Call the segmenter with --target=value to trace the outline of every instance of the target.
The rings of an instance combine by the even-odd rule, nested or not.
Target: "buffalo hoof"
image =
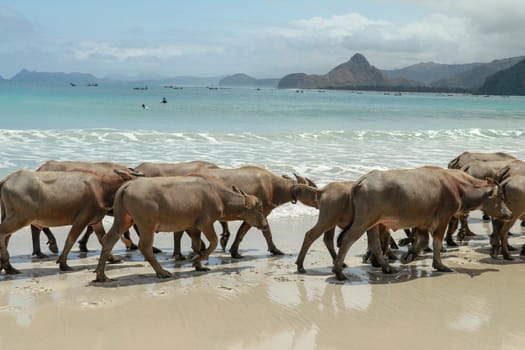
[[[491,258],[496,259],[498,258],[499,252],[499,248],[497,247],[492,247],[490,251],[490,254]]]
[[[458,245],[455,241],[451,240],[447,240],[446,242],[448,247],[457,247]]]
[[[80,252],[84,252],[85,253],[89,252],[89,251],[85,242],[79,241],[78,244],[79,244],[79,248]]]
[[[443,264],[439,265],[435,263],[433,263],[433,268],[440,272],[454,272],[450,268],[444,265]]]
[[[521,256],[525,256],[525,245],[524,245],[521,250],[520,255]]]
[[[517,251],[517,248],[513,247],[515,246],[508,245],[508,250],[511,251]]]
[[[276,248],[272,250],[269,252],[273,255],[284,255],[284,253],[278,249]]]
[[[206,272],[210,271],[210,268],[205,267],[201,266],[197,267],[196,265],[195,270],[198,271],[202,272]]]
[[[407,264],[415,260],[416,256],[416,254],[412,252],[408,252],[404,254],[403,254],[401,258],[401,262],[404,264]]]
[[[391,238],[390,243],[390,248],[393,249],[399,249],[399,247],[393,238],[392,240]]]
[[[491,220],[490,216],[489,216],[485,214],[482,216],[482,220],[486,221],[490,221]]]
[[[134,251],[134,250],[138,250],[138,246],[134,243],[131,243],[129,247],[127,247],[127,250]]]
[[[503,259],[509,261],[513,261],[514,259],[511,255],[507,254],[503,254]]]
[[[398,270],[389,265],[386,265],[388,266],[382,268],[382,272],[386,274],[393,274],[398,273]]]
[[[172,258],[177,261],[182,261],[186,260],[186,257],[184,255],[180,254],[174,254],[173,253]]]
[[[344,271],[336,271],[335,274],[336,275],[336,279],[340,281],[344,281],[348,280],[348,279],[344,273],[342,272]]]
[[[371,255],[372,255],[370,251],[368,251],[363,255],[362,262],[364,263],[368,263],[371,257]]]
[[[48,248],[52,253],[58,254],[58,248],[56,240],[50,240],[47,242]]]
[[[108,263],[113,264],[121,263],[122,261],[122,259],[121,258],[114,255],[110,255],[109,257],[108,255],[107,261]]]
[[[521,227],[525,227],[525,220],[522,220],[520,225]]]
[[[15,269],[9,262],[5,268],[6,274],[12,275],[15,274],[19,274],[20,272],[20,271],[16,269]]]
[[[170,278],[172,275],[169,271],[162,269],[160,269],[156,274],[158,278]]]
[[[162,253],[162,250],[159,249],[155,247],[153,247],[153,253],[155,254]]]
[[[242,259],[243,257],[240,253],[236,252],[231,252],[231,254],[232,258],[237,259]]]
[[[372,257],[370,260],[371,265],[376,268],[381,267],[381,266],[376,257]]]
[[[66,272],[71,271],[73,271],[73,269],[66,263],[59,262],[59,267],[60,271]]]
[[[44,254],[40,251],[38,252],[33,252],[33,254],[31,255],[35,256],[40,259],[44,259],[48,257],[48,256]]]
[[[104,272],[95,271],[96,273],[96,277],[94,281],[92,282],[98,282],[96,283],[103,282],[111,282],[112,280],[107,277]]]
[[[427,246],[424,250],[424,252],[432,252],[433,251],[432,248],[431,248]]]
[[[412,239],[408,238],[402,238],[404,239],[400,239],[398,243],[400,247],[401,246],[406,246],[412,243],[413,241]]]
[[[388,251],[387,256],[388,260],[390,261],[394,261],[398,260],[398,258],[392,251]]]
[[[305,268],[301,266],[300,268],[298,265],[297,270],[297,272],[300,274],[305,274],[306,272]]]

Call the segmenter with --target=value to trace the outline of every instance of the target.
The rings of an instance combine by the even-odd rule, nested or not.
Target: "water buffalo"
[[[123,172],[131,171],[135,171],[134,169],[118,163],[110,162],[71,161],[64,161],[48,160],[39,167],[36,171],[64,171],[85,170],[103,175],[108,174],[112,175],[115,169]],[[34,254],[40,257],[44,257],[40,250],[40,242],[39,240],[40,230],[34,226],[31,226]],[[80,251],[83,252],[88,252],[87,243],[90,236],[93,232],[93,226],[88,226],[85,233],[78,242]],[[128,232],[122,242],[126,245],[127,249],[134,249],[133,245]],[[52,234],[47,228],[43,228],[44,233],[47,235]]]
[[[304,260],[308,250],[311,245],[320,235],[324,233],[323,240],[333,260],[337,257],[334,247],[334,232],[336,227],[345,227],[352,221],[351,198],[351,192],[354,181],[346,181],[344,182],[333,182],[328,184],[321,189],[317,189],[303,184],[294,185],[291,190],[292,194],[297,200],[306,205],[319,209],[319,214],[317,222],[310,230],[306,232],[305,237],[300,252],[296,261],[298,273],[305,273],[304,265]],[[390,250],[390,234],[382,224],[380,230],[382,252],[388,254],[392,254]],[[367,260],[367,253],[364,260]]]
[[[511,163],[516,161],[514,158],[509,160],[484,161],[476,160],[470,161],[460,169],[462,171],[476,178],[483,180],[488,178],[490,179],[494,179],[498,171]],[[462,224],[458,236],[461,240],[466,236],[476,236],[469,228],[467,220],[467,215],[460,215],[460,216],[452,218],[449,224],[446,235],[445,240],[448,246],[457,246],[457,244],[452,237],[458,226],[458,221]],[[484,220],[488,220],[490,219],[487,215],[483,215]]]
[[[261,201],[256,197],[226,186],[212,177],[196,175],[191,176],[142,178],[124,185],[117,192],[114,205],[114,212],[115,220],[107,235],[103,239],[104,243],[96,273],[96,281],[102,282],[108,280],[105,274],[105,263],[108,256],[119,235],[128,229],[134,222],[138,227],[141,233],[139,241],[139,249],[155,271],[158,277],[170,277],[171,273],[163,269],[156,259],[151,248],[155,231],[184,231],[190,229],[196,229],[203,232],[211,244],[203,253],[194,259],[194,265],[197,270],[208,270],[200,265],[217,246],[218,239],[213,226],[215,220],[243,220],[249,224],[262,229],[266,229],[268,224],[264,215]]]
[[[294,201],[291,191],[293,185],[299,183],[305,183],[311,186],[316,187],[312,181],[306,178],[296,176],[297,180],[286,176],[279,176],[268,170],[258,166],[244,166],[236,169],[203,169],[200,173],[218,178],[228,186],[237,186],[242,189],[247,193],[257,196],[262,202],[265,218],[269,215],[273,209],[283,204]],[[242,255],[238,252],[240,243],[251,226],[248,222],[243,222],[237,232],[233,243],[230,249],[231,256],[234,258],[242,258]],[[282,255],[283,253],[274,244],[270,227],[262,231],[269,250],[273,255]]]
[[[198,173],[204,169],[214,169],[219,168],[219,166],[210,162],[199,160],[194,161],[177,163],[162,163],[144,162],[138,165],[135,169],[145,174],[146,177],[183,176],[193,173]],[[174,232],[174,250],[173,257],[177,260],[185,260],[185,256],[182,255],[181,250],[181,240],[183,232]],[[222,221],[221,224],[223,231],[221,234],[221,246],[224,247],[223,242],[224,238],[230,235],[227,223]],[[135,229],[140,236],[140,234],[135,224]],[[195,250],[199,251],[200,249],[195,247]],[[154,252],[159,251],[154,248]]]
[[[368,244],[383,268],[388,270],[388,264],[382,257],[377,225],[382,224],[389,229],[414,228],[430,231],[433,237],[433,267],[440,271],[452,271],[442,263],[440,254],[445,231],[452,216],[464,213],[481,208],[494,217],[510,218],[511,213],[505,204],[499,186],[475,178],[459,170],[444,169],[437,167],[421,167],[423,168],[382,171],[373,171],[361,177],[353,186],[351,196],[353,220],[340,235],[340,247],[335,262],[333,270],[338,280],[346,280],[343,270],[344,259],[350,247],[366,231],[371,231],[368,236],[375,241]]]
[[[0,226],[0,270],[4,268],[7,274],[18,273],[16,269],[11,266],[7,249],[8,239],[12,233],[25,226],[32,224],[39,228],[72,225],[62,252],[57,261],[61,271],[72,270],[67,264],[67,256],[77,237],[87,225],[92,225],[100,238],[105,234],[101,220],[111,208],[115,192],[125,182],[134,178],[136,174],[129,171],[125,172],[117,170],[112,175],[100,175],[92,172],[82,171],[60,172],[34,172],[26,170],[21,170],[4,178],[0,183],[0,203],[4,218]]]
[[[500,246],[504,260],[513,260],[509,253],[509,247],[507,242],[509,231],[518,218],[521,218],[525,213],[525,175],[515,175],[511,176],[501,183],[506,205],[512,211],[512,215],[511,219],[506,221],[495,218],[493,220],[493,233],[490,240],[491,244],[491,257],[497,258]],[[525,255],[525,244],[521,251],[521,255]]]
[[[503,152],[489,153],[477,153],[465,151],[455,158],[448,163],[448,169],[460,169],[469,163],[473,161],[479,161],[484,162],[489,161],[493,161],[512,160],[517,158],[514,156]]]
[[[515,160],[506,165],[497,171],[497,172],[494,177],[497,181],[503,182],[504,181],[511,176],[518,175],[525,175],[525,162],[520,160]]]

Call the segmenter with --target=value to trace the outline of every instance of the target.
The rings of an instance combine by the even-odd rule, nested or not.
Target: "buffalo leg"
[[[449,221],[446,233],[446,237],[445,240],[447,244],[447,246],[451,247],[454,246],[458,246],[458,245],[453,239],[453,235],[455,231],[456,231],[458,227],[459,219],[455,217],[452,217]],[[458,233],[458,239],[462,240],[462,236]]]
[[[238,252],[240,243],[245,235],[251,227],[250,225],[245,222],[243,222],[239,228],[237,232],[233,243],[230,249],[231,256],[234,258],[238,259],[244,257]]]
[[[271,254],[276,255],[284,255],[284,253],[276,247],[274,242],[273,241],[271,230],[269,226],[264,230],[262,232],[267,244],[268,250]]]
[[[383,273],[393,273],[398,272],[391,266],[390,266],[384,257],[381,242],[380,228],[376,225],[367,230],[368,244],[369,249],[372,253],[372,259],[374,259],[382,269]]]
[[[508,233],[510,229],[516,221],[515,219],[513,220],[503,222],[495,219],[493,222],[493,236],[491,239],[491,243],[492,247],[491,252],[491,258],[497,258],[499,247],[501,247],[501,252],[505,260],[513,260],[513,259],[509,252],[508,241]]]
[[[210,244],[208,248],[196,259],[194,261],[193,265],[197,271],[209,271],[209,268],[204,268],[201,263],[204,260],[208,259],[209,255],[215,250],[218,244],[218,238],[212,223],[210,223],[203,227],[202,226],[202,231]]]
[[[93,229],[101,246],[102,246],[103,242],[102,240],[105,234],[106,234],[104,228],[101,221],[97,223],[92,225],[92,229]],[[122,260],[111,253],[107,258],[109,263],[118,263],[122,262]]]
[[[174,251],[172,256],[175,260],[180,261],[185,260],[186,258],[181,252],[181,241],[184,231],[179,231],[181,232],[173,232],[174,246]]]
[[[45,258],[48,256],[41,252],[40,239],[40,235],[41,229],[33,225],[30,225],[32,240],[33,250],[32,255],[37,257],[41,259]]]
[[[344,264],[344,260],[350,248],[353,244],[356,241],[362,236],[367,229],[367,224],[359,222],[354,222],[350,228],[340,233],[338,240],[340,244],[339,250],[333,267],[333,271],[335,274],[337,279],[342,281],[347,279],[343,272]],[[356,221],[360,217],[356,215]]]
[[[139,247],[133,243],[130,236],[129,231],[127,231],[124,233],[124,237],[130,242],[129,248],[127,245],[127,249],[130,250],[135,250]],[[154,246],[152,246],[153,254],[162,253],[162,250],[159,249]],[[133,226],[136,232],[140,239],[140,232],[136,224]]]
[[[73,269],[67,265],[67,258],[68,254],[81,233],[83,229],[88,225],[86,224],[74,224],[71,228],[67,237],[62,253],[58,258],[57,262],[61,271],[70,271]]]
[[[106,262],[114,246],[119,239],[120,234],[128,230],[132,226],[133,222],[131,217],[127,217],[121,220],[121,218],[115,217],[115,220],[111,228],[107,234],[102,238],[102,248],[100,258],[97,267],[95,271],[96,275],[95,282],[104,282],[111,281],[105,274],[105,268]]]
[[[229,239],[230,235],[229,227],[227,222],[220,221],[221,226],[223,231],[220,236],[220,245],[223,251],[225,251],[227,243]]]
[[[156,273],[157,277],[162,278],[168,278],[172,276],[170,272],[162,268],[155,256],[153,252],[153,244],[154,230],[146,230],[142,229],[142,234],[140,237],[138,246],[146,261],[148,261]]]
[[[78,242],[80,251],[83,252],[89,252],[87,245],[89,238],[94,231],[92,226],[91,225],[87,227],[86,230],[79,241]]]
[[[308,230],[305,234],[301,249],[296,261],[297,269],[298,273],[305,273],[306,271],[304,268],[304,260],[307,253],[311,245],[314,241],[320,237],[322,233],[331,229],[333,233],[334,227],[317,222],[309,231]],[[333,246],[333,234],[332,239],[331,246],[332,250],[331,250],[325,239],[325,244],[331,255],[333,260],[335,257],[335,250]]]
[[[448,222],[440,224],[433,233],[433,268],[434,268],[441,272],[452,272],[452,270],[443,264],[441,257],[441,250],[443,246],[443,240],[446,228],[447,228]]]
[[[58,247],[55,236],[53,234],[49,228],[45,227],[42,230],[43,232],[46,236],[48,240],[47,244],[50,251],[53,253],[57,254],[58,252]]]
[[[6,218],[4,207],[2,205],[2,223],[0,223],[0,270],[5,270],[7,274],[17,274],[21,272],[12,266],[10,262],[10,258],[7,247],[8,241],[11,234],[29,223],[21,220],[10,219],[10,217]]]

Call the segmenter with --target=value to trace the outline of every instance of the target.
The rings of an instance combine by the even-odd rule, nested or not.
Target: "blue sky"
[[[525,54],[524,34],[525,2],[518,0],[372,0],[365,1],[341,0],[277,0],[241,1],[237,0],[149,1],[60,1],[0,0],[0,75],[9,78],[23,68],[41,71],[89,72],[99,77],[115,77],[176,76],[180,75],[213,76],[243,72],[256,77],[281,77],[290,72],[324,73],[358,52],[363,53],[374,66],[385,69],[398,68],[419,62],[460,63],[486,61]]]

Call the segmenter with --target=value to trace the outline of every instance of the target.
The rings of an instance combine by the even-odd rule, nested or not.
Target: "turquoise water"
[[[490,97],[463,95],[411,94],[396,95],[371,92],[327,91],[323,92],[267,89],[225,89],[211,90],[204,87],[187,87],[177,90],[151,86],[146,90],[134,90],[130,84],[101,84],[97,87],[87,87],[18,85],[3,83],[0,88],[0,177],[21,168],[33,169],[48,159],[112,160],[134,166],[143,161],[164,161],[175,162],[199,159],[211,161],[223,166],[239,166],[245,164],[260,164],[280,174],[298,172],[321,184],[337,180],[354,179],[370,170],[420,166],[429,164],[444,166],[461,151],[506,151],[525,159],[525,97]],[[168,104],[159,103],[164,96]]]

